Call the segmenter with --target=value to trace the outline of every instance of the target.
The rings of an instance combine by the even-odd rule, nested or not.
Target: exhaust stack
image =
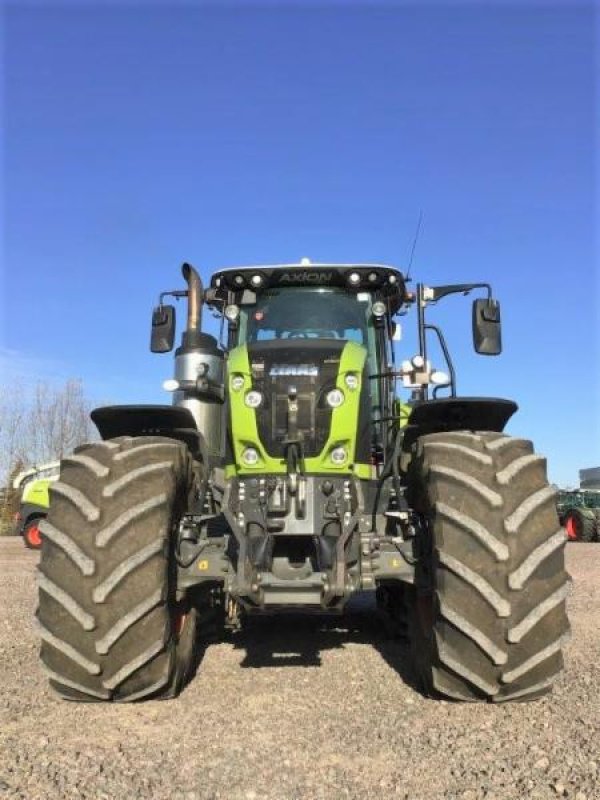
[[[181,346],[176,350],[174,379],[179,388],[173,392],[173,404],[188,409],[194,417],[198,431],[202,434],[207,450],[206,458],[219,458],[223,455],[222,424],[222,415],[224,367],[224,354],[218,347],[216,338],[201,331],[202,315],[202,308],[205,297],[202,281],[198,272],[191,264],[185,262],[182,266],[182,274],[188,286],[187,296],[188,302],[186,327],[182,335]]]
[[[187,339],[194,339],[193,332],[198,332],[201,328],[202,317],[203,287],[200,276],[193,266],[186,262],[182,266],[182,274],[188,285],[188,303],[187,324],[184,336],[184,346],[193,343]],[[188,333],[193,335],[188,337]]]

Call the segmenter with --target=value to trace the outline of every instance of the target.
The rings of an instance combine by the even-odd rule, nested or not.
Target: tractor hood
[[[327,403],[327,393],[335,389],[340,367],[340,360],[346,342],[338,340],[287,340],[247,344],[253,387],[262,393],[264,407],[257,412],[257,420],[260,439],[270,454],[283,457],[283,442],[287,436],[287,411],[290,392],[296,393],[298,408],[298,429],[303,434],[305,456],[315,456],[321,451],[327,439],[331,424],[332,407]]]
[[[328,459],[332,450],[338,447],[346,448],[348,456],[343,468],[348,472],[357,455],[357,440],[363,438],[359,432],[368,418],[368,391],[365,377],[366,349],[355,342],[333,339],[286,339],[274,341],[248,343],[231,351],[228,365],[232,436],[237,456],[249,445],[257,450],[263,463],[255,465],[258,471],[282,471],[285,467],[285,443],[289,436],[289,400],[293,397],[297,407],[296,427],[301,437],[307,471],[324,472],[337,468]],[[244,468],[243,461],[236,458],[239,467]]]

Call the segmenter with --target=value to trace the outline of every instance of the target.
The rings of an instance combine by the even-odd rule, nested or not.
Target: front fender
[[[48,513],[48,505],[45,506],[32,503],[22,503],[19,509],[19,516],[15,526],[15,535],[22,535],[24,528],[32,519],[39,518],[45,518]]]
[[[463,430],[474,431],[495,431],[502,432],[511,416],[517,411],[518,406],[514,401],[496,398],[458,397],[439,399],[421,402],[413,406],[404,429],[403,449],[407,450],[414,441],[420,436],[433,433]]]
[[[193,415],[187,408],[168,405],[123,405],[100,407],[93,410],[90,415],[103,440],[124,436],[164,436],[184,442],[195,457],[201,457],[207,464],[207,451],[203,435],[197,428]]]

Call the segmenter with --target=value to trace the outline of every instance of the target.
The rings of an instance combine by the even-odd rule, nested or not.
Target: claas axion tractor
[[[173,349],[176,310],[163,302],[168,295],[187,297],[187,324],[175,356],[175,377],[165,382],[173,404],[100,407],[91,414],[103,440],[83,446],[62,461],[60,480],[52,485],[49,515],[43,526],[38,617],[42,661],[53,688],[66,699],[120,701],[175,697],[197,667],[206,641],[220,629],[235,631],[253,615],[293,612],[339,614],[357,592],[373,592],[390,629],[409,637],[413,670],[425,694],[465,701],[531,700],[547,692],[562,667],[562,645],[569,631],[565,608],[569,582],[564,566],[565,534],[558,522],[553,489],[548,485],[544,459],[533,453],[531,442],[502,433],[517,404],[509,400],[457,396],[453,364],[442,331],[427,320],[427,307],[454,293],[482,293],[473,303],[473,345],[480,354],[500,353],[500,310],[488,284],[418,285],[410,292],[402,272],[390,266],[314,264],[304,259],[300,264],[226,269],[216,272],[205,289],[194,267],[182,265],[187,288],[163,293],[152,317],[151,350],[162,354]],[[420,352],[411,359],[395,363],[396,317],[416,306]],[[221,318],[221,342],[201,329],[205,305]],[[446,363],[444,372],[432,368],[427,350],[434,336]]]

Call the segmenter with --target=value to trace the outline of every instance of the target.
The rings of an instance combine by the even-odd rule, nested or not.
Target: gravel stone
[[[575,585],[568,604],[574,634],[566,649],[566,668],[551,695],[533,703],[493,705],[459,704],[426,699],[414,690],[405,645],[387,639],[367,597],[347,618],[325,620],[306,617],[255,620],[245,633],[224,639],[208,648],[194,680],[176,701],[127,705],[79,704],[61,701],[51,693],[40,667],[33,618],[36,602],[35,568],[40,555],[24,548],[20,539],[5,536],[0,539],[0,790],[1,800],[113,800],[119,798],[165,800],[413,800],[557,800],[600,800],[600,544],[568,544],[567,564]]]

